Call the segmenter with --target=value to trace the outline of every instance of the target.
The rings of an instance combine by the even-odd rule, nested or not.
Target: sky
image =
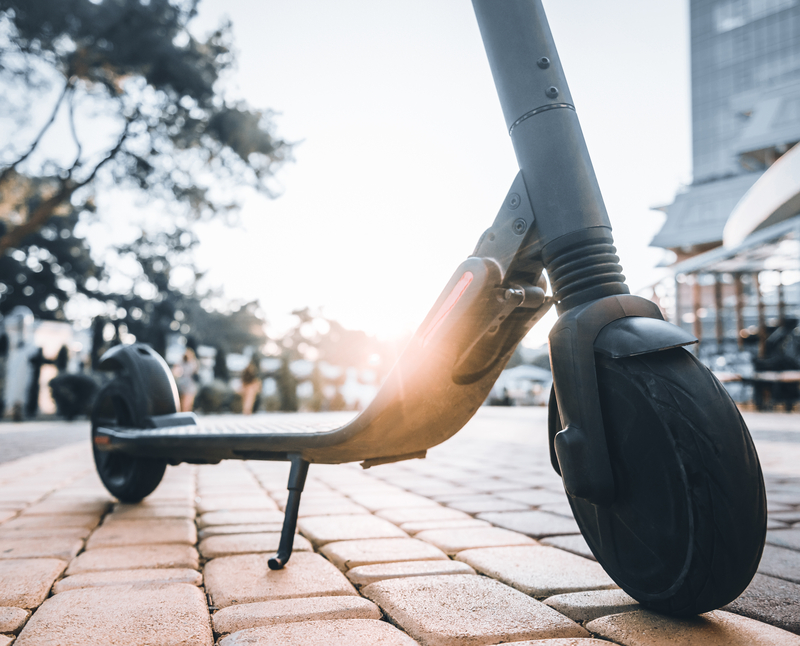
[[[389,338],[413,332],[460,263],[471,253],[482,232],[489,227],[518,170],[470,2],[459,0],[202,0],[192,31],[204,35],[226,17],[232,21],[238,64],[225,85],[228,98],[246,100],[252,107],[274,109],[277,135],[295,143],[294,160],[279,172],[280,196],[274,200],[254,195],[244,202],[240,227],[229,229],[218,223],[201,226],[200,264],[209,268],[209,278],[233,298],[259,299],[272,327],[288,326],[291,310],[309,306],[351,328]],[[611,219],[624,271],[634,292],[657,280],[661,251],[647,246],[664,217],[650,208],[672,202],[676,191],[691,180],[688,1],[594,0],[543,0]],[[554,320],[553,314],[535,328],[524,344],[540,346]]]

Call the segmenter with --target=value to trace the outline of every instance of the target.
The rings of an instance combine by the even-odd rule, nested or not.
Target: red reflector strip
[[[100,435],[93,437],[94,441],[94,444],[99,445],[105,445],[110,444],[110,438],[107,436],[98,436]]]
[[[427,328],[423,335],[423,348],[427,345],[446,319],[464,293],[474,277],[470,271],[464,273],[444,302]]]

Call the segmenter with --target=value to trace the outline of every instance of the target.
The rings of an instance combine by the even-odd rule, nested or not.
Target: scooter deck
[[[355,413],[348,412],[338,413],[290,413],[259,414],[243,419],[241,415],[223,415],[197,418],[197,424],[170,425],[148,429],[115,427],[111,424],[98,426],[95,431],[95,445],[104,447],[110,445],[116,450],[122,450],[127,453],[171,458],[194,459],[200,461],[206,458],[211,460],[254,457],[285,459],[287,455],[320,443],[321,439],[344,430],[355,417]],[[163,418],[159,422],[168,421]]]
[[[508,307],[497,299],[499,270],[493,261],[471,256],[460,266],[368,407],[352,420],[339,415],[262,415],[246,421],[241,417],[215,420],[206,418],[194,426],[194,420],[180,414],[151,419],[153,428],[117,428],[112,420],[96,419],[94,426],[95,450],[114,451],[177,462],[214,462],[224,459],[285,460],[292,456],[318,463],[364,462],[364,466],[424,456],[426,450],[449,438],[464,426],[484,401],[517,344],[546,309],[519,308],[507,315]]]

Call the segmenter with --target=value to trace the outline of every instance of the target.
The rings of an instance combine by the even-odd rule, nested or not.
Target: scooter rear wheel
[[[688,352],[681,348],[615,360],[596,354],[597,375],[604,425],[617,493],[613,505],[601,507],[569,495],[574,516],[592,552],[614,581],[645,607],[673,615],[692,615],[718,608],[735,599],[749,585],[761,558],[766,532],[766,494],[759,460],[749,433],[733,401],[711,372]],[[550,414],[551,434],[561,429],[559,415]]]
[[[138,427],[134,413],[135,407],[131,401],[127,389],[122,382],[115,380],[101,389],[96,399],[92,413],[92,442],[95,465],[99,476],[107,490],[123,503],[137,503],[154,491],[163,478],[167,465],[166,461],[132,456],[119,452],[98,450],[95,440],[96,431],[99,426],[124,427]]]

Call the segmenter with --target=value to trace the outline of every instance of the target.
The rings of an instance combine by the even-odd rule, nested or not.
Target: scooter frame
[[[617,495],[603,421],[595,361],[596,352],[618,360],[693,344],[698,339],[666,321],[654,302],[629,294],[613,243],[610,224],[555,45],[540,0],[473,0],[473,5],[520,170],[502,204],[494,223],[481,237],[472,255],[458,268],[369,407],[345,426],[287,429],[262,421],[245,431],[206,423],[198,426],[195,416],[178,413],[176,386],[164,361],[144,345],[118,346],[105,355],[100,366],[117,371],[117,386],[102,397],[93,417],[93,443],[100,476],[119,498],[140,499],[157,486],[160,476],[145,486],[112,488],[102,472],[114,457],[125,465],[150,461],[211,463],[227,458],[292,461],[288,500],[279,552],[269,563],[271,569],[283,568],[291,554],[300,497],[310,462],[337,463],[361,460],[365,466],[425,456],[425,451],[456,433],[480,406],[520,340],[554,303],[560,316],[550,335],[551,362],[561,430],[550,432],[550,454],[554,469],[562,476],[567,493],[602,508],[613,504]],[[553,292],[546,296],[545,270]]]

